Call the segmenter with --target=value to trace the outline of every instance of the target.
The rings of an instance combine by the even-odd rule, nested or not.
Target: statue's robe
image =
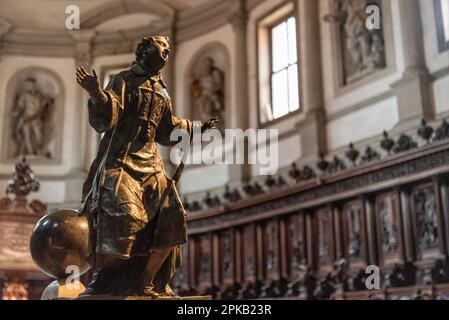
[[[91,234],[92,256],[100,254],[116,257],[125,260],[138,256],[148,256],[149,249],[175,248],[160,272],[164,279],[159,278],[158,282],[162,288],[173,274],[180,255],[179,245],[186,243],[186,214],[179,196],[172,180],[166,175],[157,144],[165,146],[174,146],[179,141],[170,141],[172,130],[181,129],[190,135],[192,131],[192,121],[180,119],[173,115],[171,101],[160,75],[149,78],[142,67],[135,63],[132,68],[112,77],[105,91],[108,101],[103,105],[95,105],[89,100],[89,122],[96,131],[104,134],[100,144],[98,154],[91,167],[83,188],[83,212],[91,223],[92,229]],[[162,194],[172,183],[170,190],[157,211]]]

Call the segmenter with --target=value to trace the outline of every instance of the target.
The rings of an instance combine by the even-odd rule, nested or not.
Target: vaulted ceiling
[[[10,23],[12,28],[17,29],[51,31],[63,31],[65,28],[65,22],[68,16],[65,9],[70,5],[77,5],[80,9],[80,15],[82,24],[87,28],[98,28],[102,31],[109,28],[115,31],[123,29],[131,29],[150,24],[155,21],[162,19],[166,19],[176,13],[183,12],[207,5],[217,1],[213,0],[13,0],[0,0],[0,18]]]
[[[239,0],[0,0],[0,48],[4,54],[15,54],[49,56],[73,56],[75,43],[88,43],[93,50],[93,55],[116,54],[129,52],[142,37],[151,34],[161,33],[175,38],[178,43],[198,36],[227,24],[239,8]],[[71,5],[78,6],[80,15],[80,30],[69,30],[66,26],[66,22],[73,12],[69,10]],[[264,0],[245,0],[248,10]]]

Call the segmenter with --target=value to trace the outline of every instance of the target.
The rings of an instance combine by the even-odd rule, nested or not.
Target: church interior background
[[[87,96],[75,82],[74,70],[78,65],[96,69],[104,84],[112,75],[129,66],[137,43],[145,35],[160,34],[169,36],[174,48],[163,76],[172,98],[176,115],[201,121],[217,115],[221,129],[276,129],[278,133],[278,170],[274,175],[262,176],[258,164],[226,165],[187,165],[179,186],[187,213],[189,241],[183,248],[183,265],[176,276],[174,287],[182,295],[210,295],[218,299],[449,299],[449,122],[449,0],[72,0],[0,0],[0,292],[3,299],[39,299],[43,290],[52,280],[36,268],[29,253],[29,239],[35,223],[46,213],[63,208],[78,209],[83,183],[101,137],[88,125]],[[380,286],[369,291],[365,284],[368,265],[380,268]],[[66,24],[70,4],[79,7],[80,29],[69,30]]]

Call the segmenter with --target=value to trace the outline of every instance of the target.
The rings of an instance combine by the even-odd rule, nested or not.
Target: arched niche
[[[64,116],[64,88],[62,79],[53,71],[39,67],[28,67],[17,72],[9,79],[5,97],[5,116],[3,122],[3,141],[7,142],[0,147],[1,161],[5,163],[14,163],[20,156],[26,156],[28,160],[37,163],[60,163],[62,158],[62,135]]]
[[[216,116],[220,117],[222,121],[220,127],[222,129],[231,122],[229,109],[230,111],[230,59],[228,50],[222,43],[214,42],[206,45],[199,49],[193,56],[189,64],[185,74],[186,94],[185,101],[187,101],[187,112],[190,119],[205,121],[211,117]],[[217,113],[218,108],[222,110]]]

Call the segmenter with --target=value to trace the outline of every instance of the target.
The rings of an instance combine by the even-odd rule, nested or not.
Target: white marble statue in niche
[[[17,88],[11,115],[11,137],[15,147],[13,157],[24,156],[36,156],[38,157],[53,158],[49,148],[50,143],[53,137],[53,129],[54,97],[44,93],[35,77],[28,77]]]
[[[371,29],[367,28],[366,22],[369,16],[366,12],[366,8],[371,5],[374,5],[381,9],[381,1],[377,0],[337,0],[337,13],[334,20],[337,23],[340,36],[340,41],[339,46],[341,50],[343,75],[343,85],[352,83],[378,70],[386,67],[386,59],[384,35],[382,23],[379,29]]]
[[[223,130],[224,126],[224,73],[217,67],[215,65],[214,59],[210,57],[205,57],[199,61],[194,70],[192,86],[191,90],[192,94],[192,100],[195,118],[202,121],[206,121],[212,117],[219,117],[219,122],[220,130]]]

